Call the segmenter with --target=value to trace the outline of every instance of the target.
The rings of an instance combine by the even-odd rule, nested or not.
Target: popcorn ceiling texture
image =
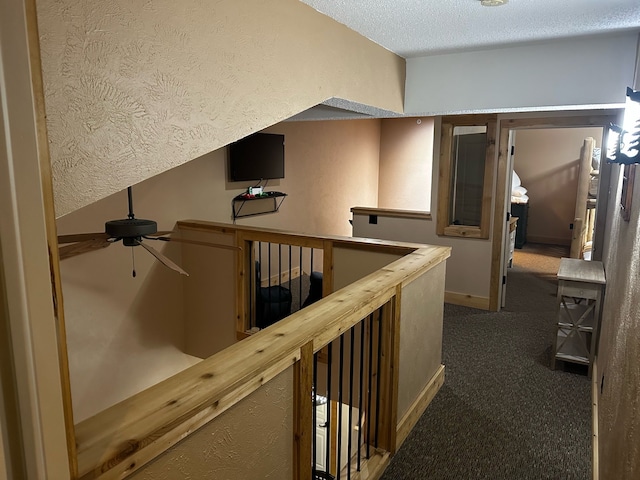
[[[442,0],[434,1],[412,0],[301,0],[365,36],[373,41],[406,58],[412,58],[442,52],[494,47],[509,44],[597,34],[614,31],[637,30],[640,23],[640,2],[633,0],[584,1],[580,0],[514,0],[500,7],[482,7],[479,0]]]
[[[58,217],[289,117],[335,96],[383,110],[402,112],[404,90],[404,60],[296,0],[259,1],[203,0],[136,2],[124,1],[38,0],[37,5],[47,121],[54,186],[56,213]]]

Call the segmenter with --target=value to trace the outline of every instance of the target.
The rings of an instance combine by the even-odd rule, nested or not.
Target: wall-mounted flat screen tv
[[[254,181],[284,178],[284,134],[256,133],[229,145],[228,150],[229,181]]]

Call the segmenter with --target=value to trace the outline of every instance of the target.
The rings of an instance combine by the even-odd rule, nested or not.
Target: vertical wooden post
[[[388,451],[392,454],[396,451],[397,410],[398,380],[400,308],[401,294],[401,286],[396,286],[396,295],[390,302],[383,306],[383,312],[382,319],[383,323],[382,336],[380,340],[380,354],[382,358],[380,373],[381,378],[379,396],[380,394],[379,431],[380,435],[378,447]]]
[[[251,271],[251,261],[252,243],[245,239],[245,234],[241,231],[235,231],[235,245],[239,250],[236,255],[236,269],[237,273],[236,286],[236,333],[238,340],[245,338],[245,333],[249,327],[249,313],[247,306],[251,299],[250,285]]]
[[[57,236],[57,229],[55,219],[54,197],[45,110],[38,26],[37,21],[36,2],[32,0],[26,0],[25,5],[31,72],[31,80],[35,105],[35,117],[37,133],[43,202],[51,275],[51,283],[53,298],[54,315],[56,320],[56,327],[61,387],[63,394],[63,404],[70,475],[73,480],[78,477],[77,454],[71,392],[66,335]]]
[[[449,203],[451,186],[449,182],[451,175],[451,170],[453,146],[452,140],[453,138],[453,124],[443,123],[441,128],[439,166],[438,189],[438,196],[436,226],[438,235],[443,235],[445,228],[449,225],[450,221],[449,215],[450,213]]]
[[[389,369],[389,374],[390,378],[389,385],[390,409],[389,415],[390,417],[390,433],[389,442],[390,440],[389,451],[392,456],[396,453],[397,445],[397,428],[398,420],[397,416],[399,368],[400,354],[399,355],[400,345],[401,305],[402,291],[402,285],[396,285],[396,294],[392,302],[393,309],[391,317],[390,334],[391,359]]]
[[[585,240],[588,223],[586,218],[587,212],[587,204],[591,166],[592,155],[595,142],[593,138],[589,137],[584,140],[583,147],[581,151],[580,163],[578,179],[578,188],[576,197],[576,201],[572,239],[570,254],[570,258],[581,258]]]
[[[313,462],[312,453],[313,415],[314,402],[312,397],[313,387],[313,343],[310,342],[301,347],[300,359],[294,366],[294,457],[293,480],[312,480],[312,470]]]

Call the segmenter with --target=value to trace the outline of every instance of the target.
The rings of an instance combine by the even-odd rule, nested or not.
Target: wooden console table
[[[589,365],[588,373],[590,378],[594,355],[596,351],[602,301],[606,281],[602,262],[567,258],[562,258],[557,276],[558,280],[557,300],[558,298],[557,332],[554,338],[553,355],[550,368],[555,369],[556,360]]]

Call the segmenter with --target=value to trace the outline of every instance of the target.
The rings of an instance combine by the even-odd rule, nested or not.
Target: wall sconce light
[[[611,124],[608,131],[607,153],[606,157],[607,163],[630,164],[640,163],[640,91],[635,91],[627,87],[627,96],[626,100],[624,118],[622,127],[617,125]]]

